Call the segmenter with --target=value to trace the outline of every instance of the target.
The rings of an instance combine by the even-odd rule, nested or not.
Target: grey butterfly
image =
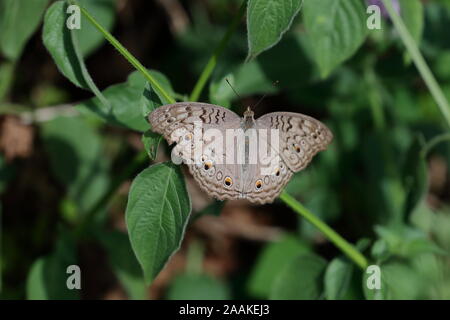
[[[269,113],[255,120],[254,114],[249,107],[242,117],[227,109],[216,105],[193,102],[184,102],[161,106],[149,114],[148,119],[154,132],[162,134],[169,144],[178,143],[173,150],[188,166],[191,173],[202,189],[207,193],[220,200],[246,199],[252,202],[262,204],[272,202],[278,196],[293,174],[305,168],[319,151],[325,150],[334,137],[331,132],[324,124],[313,118],[299,113],[279,112]],[[258,147],[264,147],[276,161],[264,161],[258,155],[255,162],[247,161],[254,156],[255,152],[251,151],[248,137],[240,141],[236,135],[229,138],[228,133],[231,129],[243,131],[246,136],[248,132],[254,132],[253,138],[258,141]],[[216,151],[214,145],[205,137],[208,130],[220,133],[227,137],[222,149]],[[243,154],[244,162],[223,161],[226,156]],[[278,145],[275,151],[274,146],[276,140],[261,133],[270,130],[277,133]],[[200,154],[193,152],[197,141],[204,145]],[[196,124],[201,123],[200,134],[195,134]]]

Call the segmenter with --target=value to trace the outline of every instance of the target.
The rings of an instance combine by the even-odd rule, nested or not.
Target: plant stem
[[[430,91],[441,112],[446,120],[449,127],[450,127],[450,107],[448,102],[439,85],[427,64],[416,43],[404,23],[402,19],[393,7],[392,0],[382,0],[403,42],[412,58],[418,70]]]
[[[219,44],[216,48],[213,53],[202,72],[190,96],[189,101],[197,101],[199,98],[202,91],[213,71],[217,63],[218,59],[223,52],[228,42],[235,31],[245,13],[246,3],[247,0],[244,0],[241,5],[239,11],[228,28],[226,33]]]
[[[318,229],[335,245],[347,255],[347,257],[364,270],[368,267],[368,262],[366,258],[351,244],[344,239],[330,227],[322,221],[307,209],[299,202],[285,191],[283,191],[279,198],[297,213],[303,217]]]
[[[423,148],[421,152],[422,156],[424,157],[436,146],[441,143],[445,141],[450,141],[450,133],[446,133],[434,137],[428,142],[426,144]]]
[[[109,41],[112,46],[118,50],[120,54],[124,56],[130,64],[143,74],[144,77],[148,80],[155,90],[156,90],[170,103],[176,103],[175,99],[165,91],[163,87],[159,84],[155,78],[153,78],[146,68],[109,32],[102,26],[98,23],[94,17],[84,8],[78,4],[76,0],[69,0],[69,2],[75,5],[79,6],[81,12],[98,31]]]

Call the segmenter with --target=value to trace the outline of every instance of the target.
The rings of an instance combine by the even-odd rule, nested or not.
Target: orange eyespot
[[[186,141],[190,141],[192,139],[192,135],[193,134],[190,133],[186,134],[184,138]]]
[[[295,146],[297,147],[295,149],[298,154],[301,150],[299,146]]]
[[[224,180],[224,184],[229,187],[230,186],[231,186],[233,182],[231,178],[232,177],[227,176]]]
[[[275,171],[275,175],[278,176],[280,175],[280,170],[278,167]]]
[[[263,183],[262,180],[257,180],[255,184],[256,189],[261,189]]]
[[[204,168],[205,170],[209,170],[212,166],[212,161],[206,161],[204,164]]]

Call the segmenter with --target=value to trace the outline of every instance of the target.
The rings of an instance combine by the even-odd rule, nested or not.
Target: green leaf
[[[41,22],[42,16],[49,0],[35,0],[31,1],[27,0],[2,0],[0,3],[0,47],[2,54],[11,60],[16,60],[21,54],[25,45],[29,39],[36,30]]]
[[[287,265],[296,257],[300,254],[309,252],[310,250],[305,244],[293,236],[285,236],[285,237],[276,242],[270,243],[264,248],[257,261],[249,279],[248,286],[249,293],[258,298],[267,298],[269,295],[275,279],[280,272]]]
[[[339,256],[331,261],[326,269],[324,279],[325,297],[329,300],[333,300],[352,299],[350,300],[358,299],[358,295],[362,295],[361,291],[355,292],[355,285],[358,286],[360,279],[359,273],[355,272],[354,262],[350,261],[346,256]],[[368,248],[370,244],[370,240],[366,238],[363,238],[357,241],[356,248],[362,252]]]
[[[276,45],[281,39],[283,35],[290,27],[295,17],[299,12],[303,2],[302,0],[249,0],[248,4],[247,13],[248,45],[248,59],[253,59],[262,52]]]
[[[74,117],[59,117],[46,122],[42,126],[42,135],[45,147],[49,156],[52,170],[57,179],[62,183],[68,187],[68,195],[82,212],[86,211],[97,202],[107,189],[109,182],[108,172],[109,160],[103,155],[102,144],[99,136],[83,119]]]
[[[217,81],[213,81],[210,83],[209,92],[210,103],[222,106],[228,108],[230,107],[231,103],[235,94],[230,86],[227,82],[228,79],[234,89],[235,85],[235,79],[233,74],[228,74]]]
[[[63,1],[56,1],[47,11],[44,18],[43,37],[43,42],[61,73],[77,86],[92,91],[102,103],[105,109],[109,108],[109,102],[103,96],[91,78],[85,65],[78,43],[77,35],[74,31],[67,28],[66,23],[67,15],[66,11],[67,7],[67,3]]]
[[[14,63],[10,62],[5,62],[1,64],[0,65],[0,101],[3,101],[4,98],[12,84],[14,75]]]
[[[94,16],[98,23],[103,26],[106,30],[111,31],[115,18],[115,6],[116,0],[78,0],[78,3],[87,10],[90,14]],[[80,51],[84,57],[86,57],[103,43],[105,39],[101,33],[90,23],[84,15],[81,15],[81,30],[74,30],[79,40],[79,45]]]
[[[176,277],[169,287],[167,296],[166,298],[170,300],[226,300],[230,299],[229,288],[222,282],[209,276],[201,274],[183,274]]]
[[[401,16],[407,28],[418,45],[419,47],[421,42],[424,26],[424,12],[422,2],[419,0],[398,0],[401,8]],[[411,58],[407,54],[407,61],[409,62]]]
[[[376,225],[375,230],[379,237],[386,242],[388,252],[397,256],[406,258],[410,258],[422,253],[428,253],[447,254],[426,236],[427,234],[419,230],[406,226],[385,227]]]
[[[134,180],[130,190],[126,211],[126,219],[129,235],[134,252],[144,272],[146,282],[150,283],[161,270],[170,257],[180,246],[191,209],[191,203],[180,168],[167,162],[160,164],[154,165],[141,172]]]
[[[275,47],[268,51],[264,52],[255,59],[245,64],[240,63],[227,69],[225,74],[218,73],[210,84],[209,92],[210,102],[227,107],[231,105],[231,101],[236,100],[236,95],[225,81],[227,77],[241,97],[257,94],[267,94],[276,93],[282,89],[289,90],[290,93],[299,91],[299,87],[304,86],[319,78],[318,72],[306,52],[304,39],[299,34],[287,34]],[[276,79],[280,83],[276,86],[272,85]],[[305,91],[310,92],[308,87]],[[304,98],[304,94],[300,95]]]
[[[96,235],[99,241],[106,249],[110,263],[116,275],[128,294],[129,298],[135,300],[145,299],[147,295],[147,288],[145,284],[142,272],[138,262],[135,257],[130,244],[128,236],[124,233],[116,231],[108,232],[102,232],[96,231]]]
[[[153,132],[150,130],[144,133],[142,137],[142,141],[144,145],[144,147],[148,155],[151,160],[155,160],[156,158],[157,153],[159,144],[162,140],[162,136]]]
[[[82,113],[94,115],[104,120],[110,124],[128,128],[134,130],[144,132],[150,127],[143,114],[143,108],[147,108],[152,109],[163,104],[158,96],[148,93],[147,95],[148,86],[150,86],[140,72],[136,71],[129,75],[127,82],[111,86],[104,90],[102,93],[108,100],[112,108],[106,111],[100,100],[96,97],[80,103],[75,107]],[[162,85],[167,92],[173,95],[173,90],[169,81],[164,75],[156,71],[149,71],[152,76]]]
[[[345,295],[349,289],[352,277],[352,274],[354,269],[353,264],[343,257],[339,257],[332,260],[328,266],[326,270],[324,278],[325,296],[328,300],[336,300],[343,299]]]
[[[370,274],[365,272],[363,276],[363,289],[366,299],[371,300],[412,300],[423,299],[423,285],[422,278],[418,276],[416,271],[408,264],[399,262],[390,262],[381,266],[380,265],[381,279],[381,289],[369,289],[367,285],[367,281]]]
[[[292,300],[309,300],[321,298],[323,290],[323,277],[327,263],[323,258],[313,254],[304,254],[297,257],[286,266],[282,270],[277,276],[273,285],[270,296],[271,299]]]
[[[33,264],[28,275],[26,285],[27,299],[32,300],[51,300],[56,299],[60,300],[75,299],[79,299],[79,291],[76,289],[70,290],[67,286],[67,279],[71,275],[67,273],[67,266],[76,264],[76,259],[75,255],[76,251],[75,244],[71,239],[65,237],[61,240],[59,240],[54,251],[50,254],[44,257],[38,258]]]
[[[354,54],[364,41],[367,34],[366,17],[363,1],[357,0],[309,0],[305,2],[303,11],[304,17],[304,22],[307,35],[307,41],[314,59],[320,70],[321,75],[324,79],[337,67]]]

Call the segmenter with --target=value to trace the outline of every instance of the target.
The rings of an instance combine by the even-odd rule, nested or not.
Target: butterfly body
[[[153,131],[162,134],[169,144],[177,143],[171,152],[187,164],[192,175],[204,191],[220,200],[246,199],[260,204],[272,202],[280,193],[291,178],[292,174],[305,168],[317,152],[325,149],[332,139],[332,133],[325,125],[310,117],[296,113],[281,112],[269,113],[255,120],[252,110],[247,109],[242,117],[223,107],[204,103],[184,102],[160,107],[149,114],[149,120]]]

